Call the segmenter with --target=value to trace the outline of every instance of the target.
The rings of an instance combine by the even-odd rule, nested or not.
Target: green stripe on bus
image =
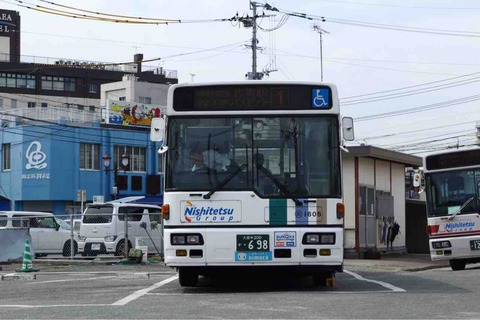
[[[286,225],[287,223],[287,199],[270,199],[269,202],[269,218],[270,224],[279,225]]]

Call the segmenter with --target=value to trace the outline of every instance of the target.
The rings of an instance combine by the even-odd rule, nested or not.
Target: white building
[[[349,153],[343,153],[343,185],[345,208],[345,255],[361,257],[365,251],[386,252],[407,252],[406,237],[409,222],[406,217],[405,167],[422,167],[422,158],[370,146],[348,147]],[[388,242],[389,230],[396,221],[400,227],[400,232],[395,238],[391,246],[389,240]],[[426,226],[426,217],[424,222]]]

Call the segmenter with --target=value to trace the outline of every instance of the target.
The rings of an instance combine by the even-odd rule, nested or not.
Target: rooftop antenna
[[[315,24],[313,28],[313,29],[319,33],[320,47],[320,55],[321,73],[321,81],[323,81],[323,56],[322,39],[322,35],[325,34],[329,34],[329,32],[321,28],[317,25]]]
[[[195,74],[193,73],[189,73],[191,77],[191,82],[195,82],[194,81]]]

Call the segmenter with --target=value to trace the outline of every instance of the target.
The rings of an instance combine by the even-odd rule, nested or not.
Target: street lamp
[[[111,157],[107,154],[106,154],[102,157],[105,170],[105,174],[107,174],[112,171],[114,172],[114,181],[115,185],[113,188],[113,196],[115,200],[118,193],[117,182],[118,169],[117,164],[115,161],[112,169],[109,168],[111,163]],[[127,154],[122,154],[120,167],[124,170],[124,174],[125,173],[127,168],[128,168],[129,162],[129,155]]]

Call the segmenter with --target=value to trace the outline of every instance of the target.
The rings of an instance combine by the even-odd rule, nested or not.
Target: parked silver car
[[[19,211],[0,211],[0,228],[6,229],[11,228],[29,228],[32,241],[32,245],[36,256],[43,256],[49,254],[61,254],[64,256],[71,256],[71,235],[70,226],[62,220],[55,217],[52,213]],[[76,254],[78,249],[78,234],[74,233],[73,246],[74,254]]]

